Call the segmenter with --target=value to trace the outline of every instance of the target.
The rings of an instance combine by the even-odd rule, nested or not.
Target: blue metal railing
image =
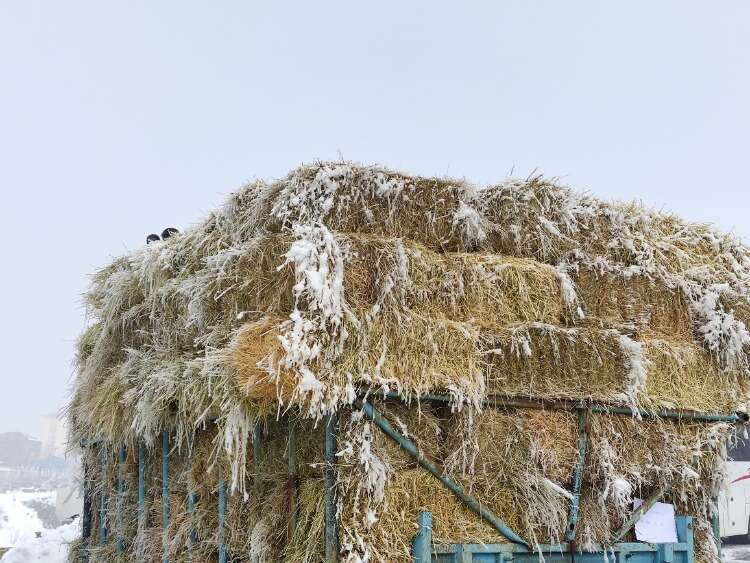
[[[141,443],[138,446],[138,503],[137,507],[138,527],[139,532],[143,532],[145,528],[145,518],[146,514],[145,509],[145,464],[146,448],[145,444]]]
[[[227,551],[225,543],[225,525],[226,503],[226,490],[224,478],[220,476],[218,487],[218,537],[219,563],[226,563],[227,559]]]
[[[165,430],[162,434],[162,563],[169,563],[169,537],[168,532],[170,517],[169,496],[170,492],[169,455],[169,434]]]
[[[326,464],[324,485],[325,489],[325,559],[325,563],[334,563],[338,561],[338,533],[336,519],[336,472],[335,468],[337,445],[338,421],[336,413],[327,417],[325,421],[325,460]]]
[[[582,485],[587,443],[588,439],[586,430],[587,418],[587,411],[583,409],[578,409],[578,432],[577,447],[578,453],[572,480],[573,485],[571,505],[565,537],[566,541],[574,541],[576,536],[577,524],[580,505],[580,494]]]
[[[507,544],[486,545],[472,544],[433,545],[431,535],[432,517],[428,512],[419,515],[419,532],[414,539],[413,550],[415,561],[421,563],[443,562],[447,563],[523,561],[537,561],[539,553],[476,500],[451,481],[421,453],[409,439],[403,436],[367,401],[357,401],[357,405],[374,424],[469,507],[512,542]],[[677,517],[679,543],[673,544],[617,543],[607,551],[626,557],[629,563],[656,562],[693,563],[693,539],[691,518]],[[339,549],[336,516],[336,463],[338,422],[336,414],[332,414],[325,418],[325,562],[331,563],[339,560]],[[586,451],[586,416],[595,409],[578,406],[578,453],[573,478],[573,502],[564,536],[567,542],[573,542],[578,515],[578,502]],[[161,439],[163,563],[169,563],[170,435],[165,430]],[[567,553],[571,543],[540,547],[547,561],[578,561],[582,563],[600,561],[604,551],[597,554]],[[137,444],[138,477],[138,530],[143,531],[147,525],[145,505],[145,468],[147,451],[144,443]],[[226,563],[229,556],[225,541],[226,485],[221,478],[217,485],[219,525],[217,532],[217,547],[220,563]],[[121,520],[126,486],[123,474],[125,451],[124,445],[118,453],[119,471],[117,483],[117,522]],[[107,521],[108,499],[106,486],[101,489],[98,544],[103,545],[107,542]],[[256,474],[262,451],[262,427],[257,423],[251,438]],[[290,480],[296,479],[296,464],[294,427],[290,426],[288,472]],[[188,512],[192,520],[198,498],[190,486],[186,498]],[[102,475],[106,475],[108,461],[107,446],[100,443]],[[120,525],[116,535],[118,552],[124,552],[125,539]],[[197,544],[197,532],[192,528],[189,537],[189,548]],[[290,491],[291,508],[294,515],[296,500],[295,491]],[[290,538],[294,529],[293,523],[290,527]],[[634,515],[636,521],[640,513]]]
[[[108,501],[108,495],[105,487],[106,483],[106,477],[108,470],[108,458],[107,447],[103,445],[100,450],[101,464],[101,470],[104,478],[101,484],[103,488],[101,495],[100,502],[99,527],[99,535],[98,537],[99,545],[105,545],[107,537],[107,523]]]
[[[124,473],[126,457],[125,445],[121,445],[119,450],[118,459],[117,495],[116,506],[117,533],[116,550],[117,553],[123,553],[125,549],[124,526],[123,514],[125,498],[125,484]]]
[[[553,563],[600,563],[606,555],[608,560],[632,563],[694,563],[694,542],[692,517],[680,516],[675,519],[678,543],[666,544],[657,544],[633,542],[616,544],[610,548],[601,548],[598,552],[584,553],[570,550],[569,544],[539,546],[537,551],[514,544],[434,544],[432,540],[432,515],[428,512],[421,512],[418,518],[418,531],[412,543],[412,558],[415,563],[504,563],[512,561],[516,563],[538,563],[542,553],[545,561]]]

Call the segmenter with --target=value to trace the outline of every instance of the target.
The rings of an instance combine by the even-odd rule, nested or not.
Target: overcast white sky
[[[750,151],[750,3],[745,0],[630,2],[530,0],[327,2],[68,1],[0,0],[0,176],[1,304],[0,431],[19,430],[38,434],[40,415],[61,408],[69,388],[74,341],[84,322],[80,299],[88,274],[112,256],[141,245],[149,232],[192,224],[247,179],[279,177],[302,162],[339,157],[386,165],[416,173],[459,176],[483,183],[501,180],[512,169],[522,177],[536,169],[605,198],[638,199],[695,220],[711,221],[750,240],[748,166]]]

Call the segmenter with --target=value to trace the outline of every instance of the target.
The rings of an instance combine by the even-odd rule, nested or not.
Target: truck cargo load
[[[417,177],[379,167],[337,162],[301,166],[279,181],[249,183],[198,225],[119,257],[94,274],[85,298],[91,322],[78,341],[77,378],[68,411],[72,443],[80,444],[86,487],[84,537],[71,556],[96,561],[497,561],[543,557],[548,561],[593,561],[614,553],[634,561],[719,561],[716,498],[726,479],[726,446],[747,418],[750,299],[750,250],[730,235],[634,204],[607,203],[539,176],[481,187],[462,180]],[[658,502],[671,507],[676,543],[639,542],[639,520]]]

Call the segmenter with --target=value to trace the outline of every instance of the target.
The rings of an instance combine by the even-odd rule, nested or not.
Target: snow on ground
[[[35,533],[43,530],[44,526],[41,519],[35,510],[26,504],[32,502],[40,502],[54,506],[57,494],[53,491],[16,491],[0,493],[0,547],[11,547],[29,537],[34,537]]]
[[[54,507],[56,499],[56,491],[27,491],[17,490],[0,494],[0,547],[13,547],[0,559],[0,563],[30,563],[34,562],[63,563],[67,561],[67,544],[75,539],[80,534],[78,521],[53,529],[44,529],[43,522],[36,510],[28,504],[48,504]]]
[[[15,547],[8,552],[0,559],[0,563],[34,563],[38,562],[51,563],[66,563],[68,559],[68,545],[80,535],[80,529],[78,519],[71,523],[51,530],[45,530],[41,532],[41,537],[37,538],[36,536],[28,537],[17,543]]]
[[[742,563],[750,562],[750,545],[744,544],[739,544],[735,540],[731,545],[726,541],[722,547],[722,559],[723,563],[737,563],[744,562]]]

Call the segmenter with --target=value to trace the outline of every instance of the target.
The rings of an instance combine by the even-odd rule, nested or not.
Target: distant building
[[[65,457],[66,450],[67,430],[67,425],[64,419],[54,414],[42,416],[42,421],[41,444],[39,455],[40,458],[58,457],[61,458]]]
[[[36,439],[19,432],[9,432],[7,433],[0,433],[0,466],[11,467],[15,467],[28,465],[32,462],[40,457],[42,442]]]

